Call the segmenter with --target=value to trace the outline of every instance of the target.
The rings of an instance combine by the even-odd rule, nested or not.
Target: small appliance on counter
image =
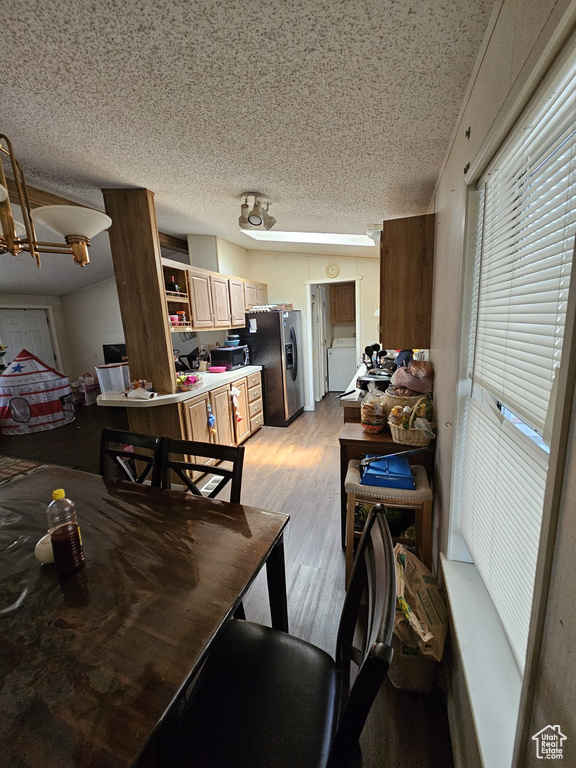
[[[211,350],[211,365],[215,367],[224,367],[228,370],[233,370],[245,366],[249,364],[249,353],[247,344],[236,346],[216,347]]]
[[[357,378],[356,383],[356,388],[367,393],[370,381],[374,383],[375,388],[384,391],[390,386],[391,374],[388,370],[382,369],[370,369],[366,374]]]

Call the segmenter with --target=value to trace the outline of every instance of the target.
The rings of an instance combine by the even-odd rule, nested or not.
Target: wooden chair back
[[[100,458],[99,473],[103,476],[142,484],[148,479],[153,486],[159,486],[159,467],[160,449],[162,438],[157,436],[130,432],[108,428],[102,431],[100,446]]]
[[[169,438],[164,438],[160,450],[160,484],[162,488],[171,488],[176,476],[181,484],[193,494],[213,498],[220,493],[225,486],[230,483],[230,502],[240,503],[244,455],[245,449],[243,445],[237,447]],[[223,479],[207,492],[201,493],[199,480],[208,475]]]

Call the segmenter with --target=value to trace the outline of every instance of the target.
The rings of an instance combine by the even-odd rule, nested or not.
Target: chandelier
[[[75,263],[85,266],[89,263],[88,248],[93,237],[111,226],[112,220],[104,213],[88,208],[70,205],[54,205],[38,207],[32,210],[22,167],[14,155],[11,143],[5,135],[0,134],[0,253],[8,252],[15,255],[25,251],[31,254],[40,269],[40,253],[53,253],[72,254]],[[15,220],[13,216],[3,163],[8,158],[10,163],[19,205],[22,213],[23,223]],[[37,241],[34,224],[44,226],[62,237],[65,242],[57,243]]]

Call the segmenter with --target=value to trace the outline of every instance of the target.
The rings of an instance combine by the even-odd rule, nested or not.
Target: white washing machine
[[[345,392],[348,385],[353,377],[356,370],[356,342],[355,338],[335,338],[330,349],[328,351],[328,391]]]

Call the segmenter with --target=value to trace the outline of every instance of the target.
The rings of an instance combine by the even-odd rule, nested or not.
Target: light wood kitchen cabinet
[[[330,319],[331,323],[347,323],[351,324],[355,322],[355,282],[349,283],[339,283],[330,285]]]
[[[242,280],[235,278],[230,278],[229,281],[230,309],[231,313],[231,323],[232,327],[244,327],[245,323],[244,290],[244,284]]]
[[[213,318],[213,325],[217,328],[229,328],[231,325],[231,313],[229,287],[229,282],[228,278],[215,275],[210,275],[210,287],[212,296]]]
[[[261,374],[258,372],[247,377],[248,392],[248,408],[250,420],[250,434],[252,434],[263,425],[263,408],[262,395]]]
[[[236,445],[239,444],[251,435],[250,424],[250,420],[248,408],[248,394],[247,379],[243,378],[232,383],[231,386],[236,388],[240,391],[237,397],[238,409],[237,414],[233,414]],[[239,422],[237,418],[238,415],[241,419]]]
[[[244,282],[244,302],[245,310],[247,311],[251,310],[254,306],[258,305],[257,292],[257,284],[249,282]]]
[[[434,214],[384,221],[381,239],[380,286],[380,345],[386,349],[430,349],[434,237]]]
[[[211,442],[211,436],[208,424],[208,411],[209,395],[206,393],[183,403],[182,404],[186,434],[186,439],[198,442]],[[213,463],[213,461],[205,457],[192,457],[192,461],[199,463],[206,464]],[[193,481],[200,473],[193,473]]]
[[[192,315],[192,327],[195,329],[202,329],[213,328],[213,316],[212,295],[210,279],[210,274],[198,271],[188,271],[188,277],[190,308]]]
[[[216,433],[214,437],[214,442],[223,445],[231,446],[235,444],[235,439],[232,416],[232,409],[230,393],[230,385],[228,384],[208,392],[209,398],[215,420]]]
[[[268,289],[266,284],[258,283],[256,285],[256,293],[257,305],[260,306],[268,304]]]

